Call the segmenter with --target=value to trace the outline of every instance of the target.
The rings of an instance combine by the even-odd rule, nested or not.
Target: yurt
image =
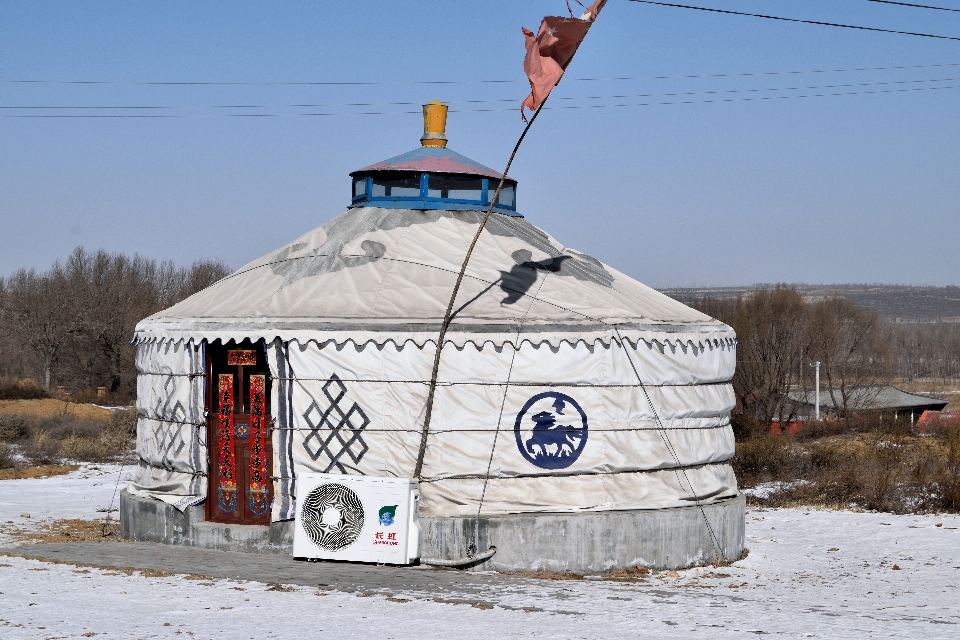
[[[426,105],[423,147],[352,172],[348,210],[185,300],[138,323],[135,338],[138,373],[138,476],[122,494],[121,527],[126,538],[244,551],[289,553],[298,506],[298,479],[313,473],[412,479],[419,489],[420,556],[483,569],[600,572],[640,565],[673,568],[739,558],[743,550],[744,506],[730,462],[735,447],[730,421],[736,340],[732,329],[557,241],[522,217],[517,184],[508,177],[467,266],[441,351],[429,430],[423,427],[439,332],[463,260],[502,175],[445,147],[445,106]]]

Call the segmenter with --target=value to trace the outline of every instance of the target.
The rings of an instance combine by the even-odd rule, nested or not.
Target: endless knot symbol
[[[361,436],[364,429],[370,424],[370,420],[360,406],[355,402],[345,411],[340,407],[348,389],[337,375],[333,374],[321,389],[329,404],[323,411],[314,398],[303,417],[311,431],[302,444],[305,450],[315,463],[322,455],[326,458],[322,463],[329,462],[322,472],[328,473],[335,468],[341,473],[347,473],[347,467],[359,474],[358,469],[341,460],[345,455],[356,465],[369,449]]]
[[[159,422],[153,431],[157,450],[165,464],[171,464],[187,445],[181,435],[182,425],[186,420],[186,412],[181,402],[174,402],[177,390],[175,382],[171,374],[164,383],[163,387],[166,397],[158,399],[155,410],[155,415]]]

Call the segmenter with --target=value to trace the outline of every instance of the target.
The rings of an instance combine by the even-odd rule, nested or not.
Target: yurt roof
[[[421,147],[388,159],[378,162],[353,172],[349,175],[379,171],[394,171],[427,172],[474,175],[498,179],[502,177],[500,173],[446,147]]]
[[[350,210],[174,306],[142,321],[136,328],[136,340],[289,340],[365,344],[391,341],[400,346],[411,340],[419,345],[435,340],[465,254],[484,212],[360,207]],[[585,254],[566,247],[524,219],[494,213],[476,247],[459,294],[447,340],[457,344],[543,344],[608,342],[619,334],[623,339],[703,348],[704,343],[731,343],[735,336],[729,327],[648,287]]]

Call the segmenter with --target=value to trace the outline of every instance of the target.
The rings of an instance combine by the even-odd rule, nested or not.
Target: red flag
[[[540,106],[560,80],[564,72],[603,6],[607,0],[596,0],[580,18],[568,18],[556,16],[545,16],[536,37],[530,30],[523,29],[526,42],[526,56],[524,62],[524,70],[530,82],[532,92],[521,104],[521,113],[525,120],[524,108],[534,111]]]

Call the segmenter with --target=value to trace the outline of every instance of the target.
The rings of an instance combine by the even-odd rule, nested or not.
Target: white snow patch
[[[288,592],[269,591],[267,585],[252,582],[187,580],[183,576],[149,577],[0,556],[0,637],[7,639],[61,637],[178,637],[211,638],[313,637],[406,639],[481,638],[632,638],[749,637],[766,633],[785,638],[889,637],[934,639],[960,637],[960,558],[960,515],[923,516],[802,509],[751,509],[747,513],[747,558],[728,568],[702,567],[678,572],[674,577],[662,572],[635,584],[602,580],[513,582],[491,588],[484,598],[499,605],[489,611],[433,601],[476,598],[451,584],[435,592],[411,590],[392,594],[409,602],[301,588]],[[16,519],[21,512],[31,512],[32,518],[99,517],[114,493],[119,467],[93,464],[65,477],[0,482],[0,518]],[[529,613],[511,608],[544,610]]]
[[[775,494],[810,484],[810,482],[805,480],[797,480],[789,482],[778,481],[758,484],[754,487],[740,490],[744,495],[763,499]]]
[[[83,463],[79,469],[65,475],[31,479],[0,480],[0,523],[12,523],[19,529],[35,529],[45,521],[67,518],[98,519],[104,518],[112,500],[114,510],[119,507],[119,492],[124,488],[126,481],[134,479],[136,467],[132,465],[122,466],[118,464],[95,464]],[[8,545],[12,540],[0,533],[0,545]],[[23,518],[23,514],[29,514],[30,518]],[[113,512],[114,520],[118,516]]]

